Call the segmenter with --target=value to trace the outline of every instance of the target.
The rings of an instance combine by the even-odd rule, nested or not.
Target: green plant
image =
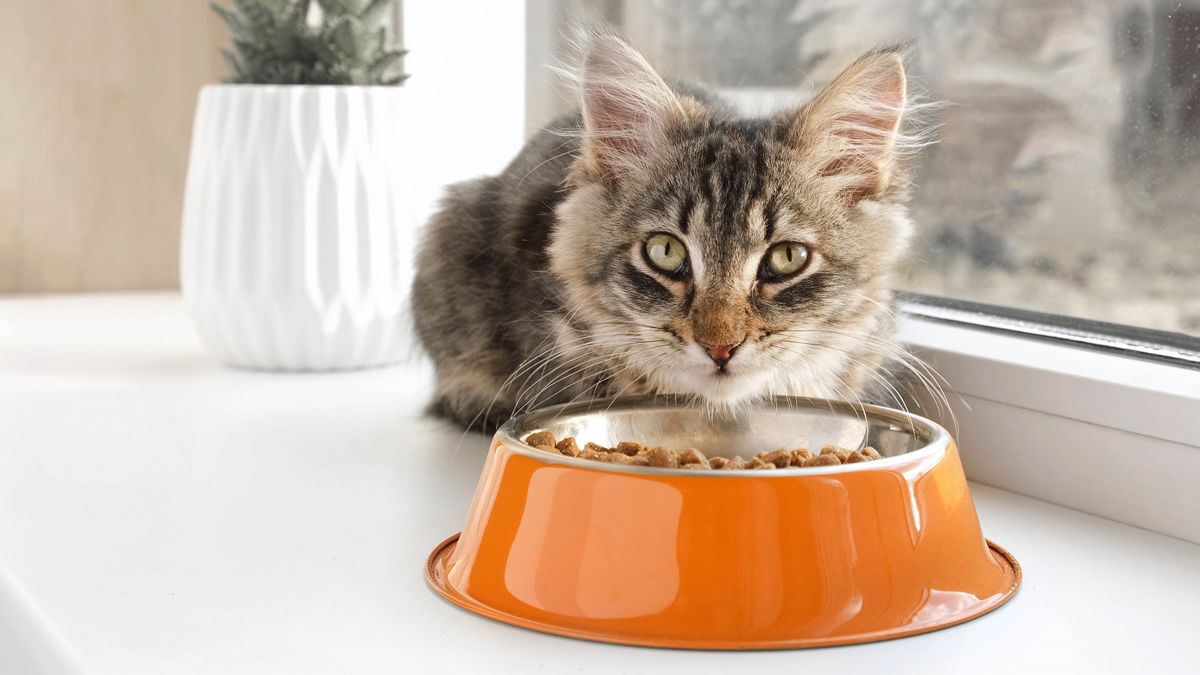
[[[213,2],[211,7],[227,23],[232,36],[233,50],[222,49],[222,53],[231,70],[228,81],[232,83],[365,85],[398,85],[408,77],[400,71],[401,60],[406,51],[390,49],[391,41],[388,28],[383,24],[393,0],[316,0],[321,20],[310,23],[311,0],[232,0],[232,9]]]

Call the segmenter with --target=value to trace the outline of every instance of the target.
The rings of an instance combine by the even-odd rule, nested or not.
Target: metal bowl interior
[[[679,449],[693,447],[710,456],[752,456],[764,450],[803,448],[814,450],[830,445],[853,449],[871,446],[887,459],[946,445],[950,435],[941,426],[924,418],[881,407],[795,397],[781,397],[731,413],[696,407],[685,407],[668,397],[642,397],[617,400],[593,401],[549,407],[513,418],[498,431],[496,439],[510,447],[542,457],[548,454],[523,443],[523,439],[535,431],[549,431],[559,438],[574,436],[580,444],[592,442],[611,447],[622,440]],[[787,470],[782,472],[845,471],[879,465],[875,462],[855,465]],[[652,472],[688,471],[602,464],[615,471]],[[596,462],[552,455],[558,461],[598,466]],[[721,475],[745,475],[740,472],[721,472]]]

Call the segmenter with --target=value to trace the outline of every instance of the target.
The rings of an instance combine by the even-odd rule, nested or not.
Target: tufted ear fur
[[[583,134],[583,152],[574,172],[574,179],[615,185],[625,177],[643,171],[669,141],[673,131],[701,120],[707,113],[701,104],[688,96],[677,93],[664,81],[640,53],[621,39],[611,35],[596,35],[589,39],[578,76],[584,125]]]
[[[866,198],[885,199],[901,177],[905,156],[923,145],[923,138],[905,134],[902,130],[910,109],[902,48],[886,48],[870,51],[847,68],[811,101],[788,114],[789,140],[805,157],[806,175],[815,174],[832,184],[832,188],[853,205]]]

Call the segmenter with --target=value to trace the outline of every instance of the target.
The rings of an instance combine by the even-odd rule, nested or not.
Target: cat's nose
[[[731,359],[734,353],[741,344],[741,342],[736,344],[720,345],[712,345],[701,343],[701,345],[705,350],[713,361],[719,368],[723,368]]]

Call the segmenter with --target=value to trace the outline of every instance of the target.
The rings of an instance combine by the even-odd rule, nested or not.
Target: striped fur
[[[592,36],[577,76],[582,110],[561,118],[533,138],[502,174],[451,186],[442,209],[428,226],[418,259],[413,301],[419,337],[436,365],[438,381],[432,410],[467,427],[489,431],[512,414],[532,407],[586,397],[654,393],[678,394],[706,405],[732,407],[765,395],[781,393],[859,400],[893,392],[887,367],[904,354],[892,343],[891,274],[910,237],[905,160],[924,143],[907,90],[901,49],[880,49],[862,56],[807,105],[764,119],[740,119],[710,94],[697,87],[667,84],[636,51],[614,36]],[[649,263],[643,244],[654,233],[669,233],[685,244],[689,262],[685,272],[668,276]],[[808,267],[792,278],[764,277],[763,260],[772,243],[801,242],[811,251]],[[739,345],[723,367],[706,353],[702,345]]]

